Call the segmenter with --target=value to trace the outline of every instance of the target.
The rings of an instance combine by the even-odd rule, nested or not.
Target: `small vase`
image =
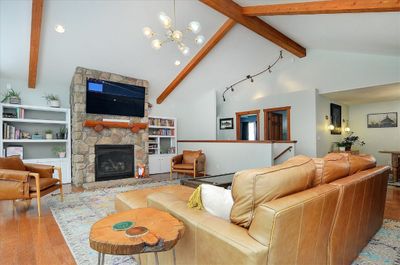
[[[21,104],[21,99],[17,97],[10,97],[9,99],[9,103],[12,104]]]
[[[51,100],[49,103],[50,107],[57,108],[61,107],[60,106],[60,101],[58,100]]]
[[[45,137],[48,141],[49,140],[53,139],[53,135],[51,134],[46,134]]]
[[[59,157],[60,158],[65,158],[66,154],[66,152],[60,152],[58,153]]]
[[[346,150],[346,148],[344,147],[339,147],[339,151],[341,152],[345,152]]]

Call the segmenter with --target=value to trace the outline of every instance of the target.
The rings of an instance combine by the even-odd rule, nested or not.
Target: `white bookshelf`
[[[30,163],[47,164],[61,167],[63,175],[63,183],[71,183],[71,156],[70,109],[64,108],[54,108],[42,106],[7,104],[0,104],[0,119],[1,123],[0,136],[1,157],[7,155],[5,151],[7,147],[14,146],[23,146],[23,158],[24,162]],[[16,133],[17,130],[27,132],[32,136],[36,132],[43,136],[43,139],[26,139]],[[55,145],[61,145],[65,147],[66,153],[65,158],[59,158],[52,150]],[[67,128],[66,139],[56,139],[56,135],[62,127]],[[45,139],[45,131],[49,129],[53,131],[53,139]],[[9,133],[6,135],[4,124],[14,128],[12,134]],[[9,115],[14,113],[19,116],[13,117],[4,117],[5,113]]]
[[[170,162],[173,156],[175,156],[177,151],[177,118],[154,116],[149,116],[149,139],[148,143],[149,159],[149,170],[150,174],[155,174],[169,172],[170,170]]]

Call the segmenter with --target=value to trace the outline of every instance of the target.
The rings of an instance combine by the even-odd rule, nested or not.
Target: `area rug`
[[[169,185],[174,185],[179,184],[178,180],[130,186],[104,189],[79,193],[66,194],[64,203],[60,203],[58,196],[51,197],[47,202],[74,257],[77,265],[88,265],[97,264],[97,253],[90,248],[88,238],[91,225],[100,219],[114,212],[114,198],[117,193],[138,189]],[[364,249],[353,263],[355,265],[373,264],[374,265],[384,265],[393,264],[400,265],[400,222],[386,219],[382,227],[379,231]],[[119,265],[137,264],[136,260],[132,257],[128,256],[116,256],[106,255],[105,264],[110,265]]]
[[[115,212],[114,207],[114,199],[116,194],[127,191],[162,186],[180,184],[178,179],[173,181],[166,181],[130,186],[102,189],[77,193],[72,193],[64,195],[64,202],[61,203],[58,195],[49,198],[45,201],[50,208],[55,219],[78,265],[90,265],[97,264],[98,253],[90,248],[89,243],[89,234],[91,226],[100,219],[110,214]],[[110,265],[120,265],[137,264],[135,258],[128,256],[116,256],[106,255],[105,260],[105,264]]]

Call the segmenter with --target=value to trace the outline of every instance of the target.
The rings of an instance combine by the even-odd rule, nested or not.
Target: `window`
[[[264,136],[265,140],[271,140],[282,141],[291,139],[290,126],[290,112],[291,106],[285,106],[287,107],[272,108],[268,109],[264,109]]]
[[[237,112],[236,115],[236,139],[239,140],[246,140],[253,141],[258,140],[261,138],[259,137],[260,131],[260,120],[259,118],[260,110],[252,110],[254,111]]]

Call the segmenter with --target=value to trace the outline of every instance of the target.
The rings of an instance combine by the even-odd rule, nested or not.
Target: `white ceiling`
[[[162,29],[156,15],[162,10],[172,15],[172,0],[131,1],[119,0],[110,1],[70,0],[45,0],[38,72],[38,86],[51,87],[56,84],[67,90],[76,66],[80,66],[118,73],[124,75],[151,80],[152,92],[157,96],[200,48],[192,44],[191,56],[183,57],[173,44],[155,52],[150,46],[150,42],[142,34],[142,27],[149,26],[161,33]],[[350,52],[400,56],[400,13],[319,15],[301,16],[279,16],[264,18],[269,23],[289,36],[308,49],[335,50]],[[31,0],[0,0],[0,80],[26,80],[28,76]],[[183,28],[192,20],[199,20],[202,25],[202,33],[208,40],[227,18],[198,1],[192,0],[177,0],[178,27]],[[229,57],[244,56],[252,51],[255,42],[259,41],[274,50],[279,48],[240,26],[236,26],[221,43],[218,48],[223,49],[227,47],[226,39],[237,41],[248,49],[233,52]],[[294,1],[256,1],[244,0],[239,2],[243,5],[284,2],[296,2]],[[55,24],[63,24],[67,31],[63,34],[59,34],[54,31]],[[275,56],[275,52],[261,55],[268,60]],[[178,68],[173,65],[177,58],[183,62]],[[208,56],[204,62],[215,59]],[[262,65],[254,65],[258,70]]]
[[[377,102],[391,101],[400,100],[400,83],[393,83],[395,84],[390,84],[378,86],[348,90],[323,94],[324,96],[347,105],[360,104],[370,103]]]

